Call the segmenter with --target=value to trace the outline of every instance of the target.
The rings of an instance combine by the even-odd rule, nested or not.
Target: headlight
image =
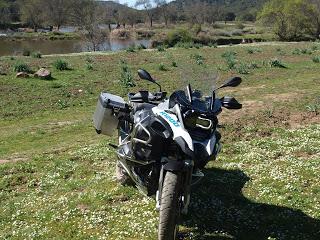
[[[188,116],[185,120],[185,126],[188,128],[194,128],[198,127],[207,130],[211,129],[213,126],[212,120],[196,115],[191,115],[193,116]]]

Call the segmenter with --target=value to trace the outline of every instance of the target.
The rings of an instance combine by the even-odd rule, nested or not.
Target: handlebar
[[[147,91],[140,91],[137,93],[129,93],[128,97],[131,102],[142,103],[152,103],[161,101],[165,99],[167,94],[167,92],[161,92],[151,93]]]

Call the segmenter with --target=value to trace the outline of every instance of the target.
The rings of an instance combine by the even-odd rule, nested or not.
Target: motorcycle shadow
[[[245,173],[239,170],[225,170],[214,168],[204,170],[206,177],[199,184],[193,187],[192,191],[191,202],[188,215],[184,218],[182,224],[185,228],[180,235],[180,239],[212,240],[225,239],[242,239],[249,240],[278,239],[306,239],[310,240],[315,239],[320,239],[320,220],[312,218],[301,211],[297,209],[255,202],[247,198],[242,193],[243,186],[251,180]]]

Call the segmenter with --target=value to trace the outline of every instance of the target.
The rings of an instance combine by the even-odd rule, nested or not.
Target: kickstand
[[[115,149],[118,149],[118,146],[113,144],[109,143],[109,147],[110,146]]]

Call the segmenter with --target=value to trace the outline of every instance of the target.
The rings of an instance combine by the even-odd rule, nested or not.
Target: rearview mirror
[[[147,71],[143,69],[139,69],[138,72],[139,77],[144,80],[150,81],[150,82],[154,83],[159,86],[159,90],[161,93],[161,90],[162,92],[161,85],[155,81]]]
[[[228,96],[224,97],[220,99],[222,106],[228,109],[236,109],[234,110],[240,109],[242,108],[242,104],[241,104],[233,97],[226,97]]]
[[[149,81],[154,83],[155,81],[147,71],[143,69],[139,69],[138,72],[138,74],[141,79]]]
[[[240,85],[242,81],[243,80],[239,77],[234,77],[230,79],[221,87],[236,87]]]

